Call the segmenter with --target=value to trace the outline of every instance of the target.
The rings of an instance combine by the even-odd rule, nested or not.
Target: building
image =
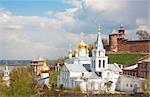
[[[143,58],[139,60],[138,65],[137,76],[143,78],[150,78],[150,54],[148,55]]]
[[[49,83],[50,78],[49,77],[49,70],[50,70],[47,64],[46,60],[44,60],[44,59],[40,57],[36,59],[31,62],[32,74],[36,76],[39,83],[40,84],[44,84],[48,85]]]
[[[125,75],[121,75],[119,78],[118,83],[117,81],[117,86],[116,90],[128,92],[132,92],[136,93],[143,92],[142,84],[145,79],[136,77],[134,76]]]
[[[137,77],[138,75],[138,64],[136,64],[128,67],[124,67],[123,70],[123,74],[129,76],[133,76]]]
[[[123,69],[123,73],[124,75],[133,76],[140,78],[149,78],[150,76],[150,55],[147,55],[145,56],[138,61],[137,64],[127,67],[124,67]]]
[[[10,87],[10,81],[9,70],[7,65],[4,66],[3,75],[3,79],[8,87],[9,85]]]
[[[150,78],[150,55],[147,55],[145,56],[138,61],[137,64],[127,67],[124,67],[123,70],[123,75],[120,76],[118,81],[117,90],[131,92],[143,92],[143,86],[142,86],[145,80]]]
[[[118,31],[117,33],[117,31],[113,29],[112,33],[109,35],[109,51],[116,52],[124,51],[135,52],[150,52],[150,39],[148,40],[128,40],[126,37],[125,33],[125,29],[123,25],[121,25]]]
[[[100,30],[100,26],[98,26],[98,30],[96,42],[96,46],[93,50],[92,53],[92,57],[89,57],[89,52],[86,44],[83,40],[83,37],[81,33],[81,40],[77,47],[75,51],[75,57],[72,57],[72,50],[69,51],[69,59],[65,60],[64,64],[61,69],[60,72],[60,74],[57,79],[57,84],[59,87],[62,86],[66,88],[74,88],[78,86],[79,86],[82,92],[95,91],[99,91],[99,90],[103,91],[114,92],[115,91],[118,78],[119,78],[120,72],[122,72],[121,68],[117,65],[119,64],[108,64],[108,58],[105,54],[106,51],[103,46],[101,36]],[[109,90],[109,91],[108,90],[106,84],[107,82],[111,82],[111,86]]]

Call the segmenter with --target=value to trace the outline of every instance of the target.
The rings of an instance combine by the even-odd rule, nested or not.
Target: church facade
[[[103,91],[114,92],[116,88],[118,78],[119,78],[120,73],[122,73],[122,71],[118,64],[108,64],[108,57],[105,55],[106,51],[103,46],[100,30],[100,26],[98,26],[98,29],[97,36],[95,44],[96,46],[92,51],[92,57],[89,57],[89,51],[87,45],[83,40],[81,36],[81,40],[77,47],[75,51],[75,57],[72,57],[72,50],[69,51],[69,59],[65,60],[64,64],[60,71],[60,75],[57,78],[57,84],[59,87],[62,86],[66,88],[73,88],[80,87],[80,88],[82,92],[93,91]],[[108,82],[110,85],[110,87],[108,87]]]

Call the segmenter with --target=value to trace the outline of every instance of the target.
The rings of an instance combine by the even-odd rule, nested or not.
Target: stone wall
[[[119,43],[118,44],[118,51],[124,51],[137,52],[150,52],[150,40],[138,40],[136,41],[123,41]]]

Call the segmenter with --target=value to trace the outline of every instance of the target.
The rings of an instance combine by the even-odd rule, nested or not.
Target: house
[[[138,77],[146,78],[150,78],[150,54],[148,54],[148,55],[144,57],[138,61],[138,73],[137,71]]]
[[[143,78],[139,78],[135,76],[125,75],[121,75],[119,78],[118,83],[117,81],[117,86],[116,90],[128,92],[132,92],[136,93],[143,92],[143,89],[142,86],[143,88],[142,84],[145,79]]]
[[[46,60],[42,59],[44,58],[38,57],[40,58],[35,59],[31,62],[32,74],[36,76],[39,84],[44,84],[48,85],[49,83],[50,78],[49,77],[49,70],[50,70],[47,64]]]

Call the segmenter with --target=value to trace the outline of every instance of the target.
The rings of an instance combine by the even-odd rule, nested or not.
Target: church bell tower
[[[100,30],[100,25],[98,25],[98,29],[97,38],[95,45],[96,46],[94,50],[93,48],[92,55],[92,65],[93,71],[100,73],[102,72],[100,71],[104,71],[103,70],[108,68],[108,58],[109,57],[105,56],[106,51],[103,46],[101,35]]]

